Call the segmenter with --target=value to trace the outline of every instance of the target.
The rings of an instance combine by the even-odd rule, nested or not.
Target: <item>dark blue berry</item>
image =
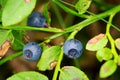
[[[42,48],[35,42],[30,42],[26,44],[23,49],[23,57],[29,61],[35,61],[39,60],[42,50]]]
[[[74,58],[72,59],[79,58],[81,56],[83,47],[81,42],[79,40],[75,39],[72,39],[68,40],[64,43],[63,48],[63,50],[65,54],[66,55],[70,58]]]
[[[27,23],[28,26],[40,27],[44,27],[46,24],[46,20],[42,13],[38,12],[32,12],[28,18]]]

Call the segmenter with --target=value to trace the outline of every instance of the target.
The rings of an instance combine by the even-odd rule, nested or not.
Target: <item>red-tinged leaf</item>
[[[115,40],[115,44],[116,48],[120,50],[120,38],[119,38]]]
[[[117,65],[120,66],[120,54],[118,57]]]
[[[91,39],[87,42],[86,49],[92,51],[96,51],[103,48],[104,47],[105,47],[108,41],[108,40],[105,34],[100,34],[96,36]]]

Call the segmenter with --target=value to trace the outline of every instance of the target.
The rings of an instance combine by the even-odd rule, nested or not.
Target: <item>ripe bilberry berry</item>
[[[68,40],[64,43],[63,48],[63,50],[65,54],[66,55],[70,58],[74,58],[72,59],[79,58],[81,56],[83,47],[81,42],[79,40],[75,39],[72,39]]]
[[[39,12],[32,12],[28,18],[27,23],[28,26],[43,27],[46,25],[46,20],[43,14]]]
[[[26,60],[31,61],[35,61],[39,60],[42,50],[41,46],[40,46],[35,42],[30,42],[26,44],[23,49],[23,56]]]

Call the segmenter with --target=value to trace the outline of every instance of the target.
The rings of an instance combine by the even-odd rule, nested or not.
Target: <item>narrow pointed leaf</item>
[[[44,7],[44,15],[48,24],[52,23],[51,22],[51,19],[49,15],[48,6],[48,4],[45,4]]]
[[[22,50],[24,45],[22,44],[24,44],[23,41],[23,35],[26,34],[22,31],[15,31],[13,30],[12,32],[14,37],[14,41],[12,45],[12,49],[17,50]]]

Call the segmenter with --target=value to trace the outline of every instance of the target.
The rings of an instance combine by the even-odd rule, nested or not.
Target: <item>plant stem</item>
[[[60,70],[60,65],[63,58],[63,49],[61,49],[61,53],[58,60],[57,64],[55,68],[54,74],[52,80],[57,80],[58,73]]]
[[[47,32],[57,32],[60,33],[58,32],[63,32],[63,30],[56,28],[40,28],[27,26],[15,26],[3,27],[1,24],[0,27],[1,29],[5,29],[16,30],[35,30]]]
[[[74,32],[72,31],[78,30],[79,31],[90,24],[95,22],[96,21],[101,20],[99,19],[104,18],[112,14],[113,13],[111,12],[116,13],[120,11],[120,5],[117,6],[103,13],[93,16],[92,17],[85,20],[79,23],[69,27],[70,28],[65,28],[65,31],[60,33],[58,33],[48,38],[47,41],[49,39],[50,40],[63,35],[67,33]],[[120,29],[118,28],[114,28],[119,31],[120,31]],[[111,23],[110,22],[110,24],[111,24]]]
[[[111,23],[110,23],[113,28],[119,31],[120,31],[120,29]],[[90,15],[94,16],[97,15],[91,12],[87,11],[87,13],[92,14]],[[102,18],[99,19],[103,21],[106,23],[108,23],[108,21]]]
[[[60,2],[57,0],[51,0],[54,2],[60,7],[67,12],[73,15],[78,16],[84,18],[89,18],[89,16],[84,14],[79,14],[75,11],[65,6]]]
[[[85,20],[77,24],[65,29],[67,31],[71,31],[71,32],[75,30],[76,29],[80,30],[79,31],[90,24],[101,19],[102,18],[104,18],[112,14],[112,13],[116,13],[120,11],[120,5],[117,6],[107,11],[97,15],[93,16],[92,17]],[[119,31],[120,31],[120,29],[116,29]]]
[[[71,33],[67,39],[67,40],[72,39],[73,39],[78,32],[80,31],[76,29],[77,30],[75,30]]]
[[[112,52],[114,56],[114,60],[117,64],[117,61],[118,55],[115,47],[114,40],[111,35],[110,32],[110,28],[112,21],[113,18],[115,14],[111,14],[109,20],[109,21],[106,28],[107,28],[106,31],[106,35],[108,38],[110,42],[111,46],[111,52]]]
[[[74,64],[77,68],[81,68],[79,61],[79,59],[74,59]]]
[[[9,56],[4,58],[1,60],[0,61],[0,65],[1,65],[8,61],[13,59],[22,55],[22,51],[21,51],[17,53],[15,53]]]
[[[53,2],[54,2],[64,10],[67,12],[79,17],[86,18],[92,18],[90,16],[83,14],[82,15],[77,12],[73,10],[68,8],[61,3],[57,0],[53,0]],[[94,16],[96,16],[98,18],[100,19],[98,20],[101,20],[107,23],[109,23],[104,19],[103,18],[105,17],[98,16],[94,15],[96,14],[93,15],[93,14],[93,13],[92,13],[88,11],[87,12],[91,14],[92,14],[93,17]],[[111,25],[112,27],[119,31],[120,31],[120,29],[115,26],[112,24]],[[115,9],[114,8],[118,8],[117,7],[114,7],[112,11],[111,12]],[[110,14],[109,10],[107,11],[110,16],[109,12]],[[107,14],[106,12],[105,16]],[[119,4],[119,6],[120,6],[120,5]],[[113,7],[113,6],[112,5],[112,7]],[[118,10],[119,10],[120,9],[118,9]],[[103,14],[104,14],[104,13],[103,12]]]
[[[47,29],[49,28],[34,28],[26,26],[19,26],[21,27],[16,26],[2,27],[2,25],[0,25],[0,28],[3,29],[20,30],[24,30],[22,29],[27,30],[37,30],[49,32],[60,32],[56,34],[47,39],[47,40],[50,39],[50,40],[65,34],[73,31],[77,29],[78,30],[80,31],[82,29],[90,24],[95,22],[96,21],[101,20],[99,19],[104,18],[112,14],[112,13],[116,13],[120,11],[120,5],[117,6],[107,11],[97,15],[93,16],[92,17],[85,20],[79,23],[69,27],[70,28],[66,28],[65,31],[60,30],[62,29],[52,28]],[[0,65],[10,60],[11,60],[11,56],[10,58],[10,56],[5,58],[1,60],[0,61]],[[12,59],[15,58],[16,58],[16,55],[17,57],[21,55],[17,54],[19,55],[16,54],[11,55],[13,58]],[[116,56],[115,60],[116,62],[117,57],[116,53],[113,55]],[[117,28],[118,31],[120,31],[120,29]],[[111,47],[114,47],[114,45],[112,44],[113,46]],[[114,48],[113,51],[114,52],[115,52]],[[111,42],[113,43],[115,41]]]
[[[58,73],[60,69],[60,65],[63,57],[63,49],[61,49],[61,53],[59,57],[58,62],[55,68],[55,73],[54,71],[53,79],[51,80],[57,80]],[[74,30],[76,31],[73,31],[67,39],[70,39],[75,37],[75,36],[78,32],[78,30]]]

